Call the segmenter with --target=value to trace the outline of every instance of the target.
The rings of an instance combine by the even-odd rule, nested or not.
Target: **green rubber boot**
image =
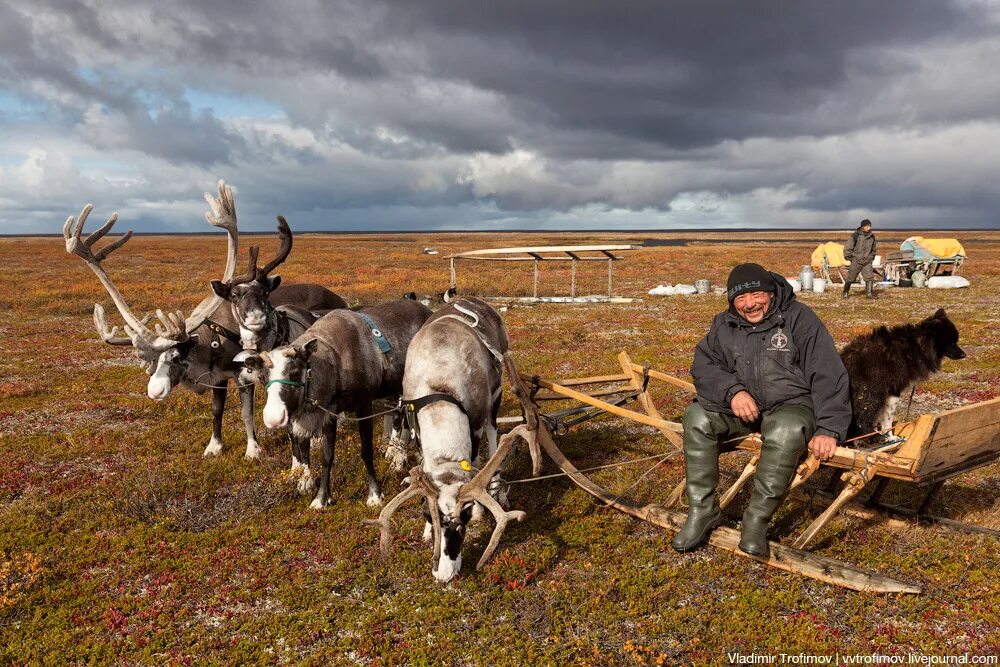
[[[807,443],[807,438],[813,434],[815,421],[811,410],[803,406],[789,406],[776,409],[764,417],[761,430],[763,443],[759,462],[754,477],[754,486],[750,501],[744,513],[739,548],[742,552],[768,559],[770,554],[767,533],[771,519],[787,492]]]
[[[718,431],[725,421],[726,415],[708,412],[697,403],[693,403],[684,414],[684,446],[686,485],[689,502],[689,509],[686,522],[671,542],[673,548],[680,552],[692,551],[702,545],[721,520],[721,510],[715,493],[719,476],[718,460],[719,456]]]

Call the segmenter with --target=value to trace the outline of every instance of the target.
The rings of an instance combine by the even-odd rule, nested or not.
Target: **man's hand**
[[[817,434],[813,436],[808,445],[808,450],[820,460],[825,461],[833,457],[837,444],[836,439],[830,436]]]
[[[743,390],[734,395],[731,401],[731,408],[735,416],[746,422],[754,422],[759,418],[760,414],[759,408],[754,399],[748,391]]]

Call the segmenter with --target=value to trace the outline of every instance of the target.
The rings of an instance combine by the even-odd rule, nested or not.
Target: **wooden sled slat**
[[[922,587],[888,577],[855,569],[829,558],[770,542],[771,555],[766,559],[750,555],[739,550],[740,531],[727,527],[715,528],[709,540],[711,545],[783,570],[804,575],[831,584],[862,592],[899,593],[920,594]],[[580,473],[558,448],[543,425],[538,430],[538,441],[542,449],[576,485],[608,506],[640,519],[673,531],[679,530],[686,520],[686,513],[653,505],[640,506],[618,498]]]
[[[600,400],[589,395],[549,381],[522,375],[521,380],[537,383],[541,387],[561,395],[602,409],[612,414],[645,424],[661,430],[666,429],[676,433],[681,431],[681,425],[623,408],[611,404]]]

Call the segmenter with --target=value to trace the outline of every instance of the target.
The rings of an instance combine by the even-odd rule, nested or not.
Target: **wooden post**
[[[613,260],[609,255],[608,264],[608,295],[609,299],[613,297],[612,290],[612,282],[613,264]]]
[[[457,281],[455,265],[455,259],[453,256],[450,260],[450,273],[451,287],[457,289]]]
[[[633,389],[641,392],[638,397],[640,404],[648,416],[656,420],[664,421],[654,403],[648,387],[644,389],[641,375],[636,370],[627,353],[623,349],[618,356],[618,360],[623,371],[630,376],[630,383]],[[683,442],[681,437],[664,426],[658,428],[665,437],[679,450],[683,450]]]
[[[576,297],[576,280],[577,260],[574,258],[572,262],[571,273],[571,297]]]
[[[877,471],[871,469],[867,469],[860,472],[850,471],[844,472],[841,478],[847,484],[837,497],[820,516],[815,519],[793,543],[793,549],[804,549],[816,535],[838,512],[843,505],[859,493],[860,493]]]
[[[538,297],[539,267],[539,264],[536,258],[534,261],[534,270],[533,293],[533,297],[536,298]]]

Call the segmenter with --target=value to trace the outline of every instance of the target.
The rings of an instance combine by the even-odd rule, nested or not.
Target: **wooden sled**
[[[826,509],[788,546],[771,541],[771,556],[766,559],[748,555],[738,549],[739,531],[728,527],[717,527],[709,541],[710,545],[789,571],[853,590],[892,593],[920,593],[922,587],[862,570],[804,550],[821,530],[876,477],[875,503],[889,478],[930,486],[930,492],[921,505],[921,514],[940,485],[949,478],[1000,458],[1000,398],[933,415],[924,415],[895,427],[896,439],[890,444],[868,449],[858,446],[839,445],[833,458],[821,463],[810,454],[800,466],[789,490],[793,493],[823,465],[839,469],[844,486]],[[682,478],[663,504],[638,504],[609,492],[578,471],[557,447],[549,432],[563,432],[567,427],[602,414],[611,414],[657,428],[679,450],[682,446],[682,424],[663,419],[655,406],[648,386],[651,378],[693,394],[693,384],[639,364],[634,364],[624,351],[617,356],[622,373],[555,382],[520,373],[511,357],[507,355],[507,373],[522,406],[529,443],[533,451],[540,447],[575,484],[609,506],[656,525],[678,531],[687,516],[676,508],[686,485]],[[760,453],[760,439],[753,433],[735,446],[754,454],[734,484],[720,495],[720,504],[724,507],[732,502],[752,476]],[[540,402],[569,399],[583,405],[545,415],[538,408]],[[630,401],[640,405],[642,412],[625,407]]]

